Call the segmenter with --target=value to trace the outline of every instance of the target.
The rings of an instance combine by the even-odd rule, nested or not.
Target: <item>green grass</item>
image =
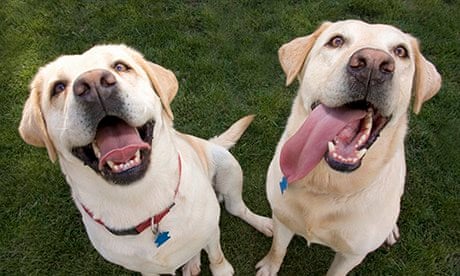
[[[241,116],[252,113],[258,116],[233,151],[245,171],[244,197],[250,208],[259,213],[270,215],[264,187],[265,174],[276,144],[282,132],[297,86],[284,88],[285,79],[277,59],[277,50],[281,44],[312,31],[321,21],[354,18],[374,22],[393,24],[421,39],[424,55],[435,64],[443,76],[443,86],[439,94],[425,105],[420,116],[411,115],[407,149],[408,176],[399,224],[403,239],[390,250],[380,249],[369,255],[361,265],[353,271],[353,275],[460,275],[460,201],[459,194],[460,164],[458,145],[460,120],[459,71],[460,42],[459,3],[454,0],[391,1],[363,0],[335,1],[98,1],[24,1],[4,0],[0,6],[0,209],[0,275],[131,275],[129,271],[104,261],[91,246],[70,195],[70,191],[56,165],[48,162],[46,152],[24,144],[19,137],[17,129],[29,82],[39,67],[63,53],[79,53],[98,43],[126,43],[143,52],[147,58],[174,71],[180,83],[179,93],[172,106],[176,117],[175,125],[178,130],[203,137],[210,137],[219,133]],[[222,211],[221,225],[223,250],[239,275],[253,275],[255,263],[267,253],[272,241],[237,219]],[[334,254],[325,247],[314,245],[309,248],[303,239],[295,237],[290,246],[279,275],[320,275],[325,273]],[[209,275],[209,268],[204,264],[203,275]]]

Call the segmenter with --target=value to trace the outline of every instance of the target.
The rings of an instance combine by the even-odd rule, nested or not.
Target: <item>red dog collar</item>
[[[175,190],[173,202],[171,205],[159,213],[153,216],[148,218],[136,226],[131,228],[119,230],[108,227],[104,223],[101,219],[96,219],[91,211],[84,205],[80,203],[83,208],[88,215],[95,221],[101,225],[102,225],[110,232],[115,235],[123,236],[124,235],[135,235],[139,234],[145,230],[153,225],[157,226],[160,222],[169,212],[173,207],[176,203],[174,201],[178,193],[179,188],[181,180],[181,173],[182,171],[181,158],[179,154],[178,157],[179,179]]]

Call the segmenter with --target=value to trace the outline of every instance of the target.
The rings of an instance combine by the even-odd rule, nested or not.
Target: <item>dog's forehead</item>
[[[97,64],[102,62],[104,63],[108,61],[115,61],[130,60],[134,57],[132,57],[133,50],[130,50],[127,46],[121,45],[98,45],[88,50],[81,55],[82,59],[86,60],[89,64],[93,63]]]
[[[56,73],[66,68],[67,67],[71,68],[73,64],[77,63],[79,59],[79,55],[64,55],[59,57],[55,60],[45,65],[42,69],[44,72],[45,70],[47,74],[51,74]]]
[[[49,63],[40,69],[41,76],[45,85],[52,82],[59,80],[65,80],[69,78],[72,74],[72,72],[76,72],[77,68],[81,67],[81,55],[64,55]]]
[[[106,69],[112,66],[117,62],[133,62],[133,58],[126,46],[109,45],[105,46],[96,46],[81,54],[77,55],[65,55],[61,56],[52,62],[41,68],[42,75],[44,79],[44,84],[47,85],[60,80],[71,81],[75,79],[81,74],[90,70],[97,69]]]
[[[392,26],[383,24],[369,24],[361,21],[353,20],[347,20],[345,21],[341,21],[331,24],[320,36],[318,40],[320,40],[325,43],[331,38],[337,35],[342,35],[346,39],[351,40],[352,43],[359,43],[381,45],[400,43],[410,45],[410,37],[411,36]]]

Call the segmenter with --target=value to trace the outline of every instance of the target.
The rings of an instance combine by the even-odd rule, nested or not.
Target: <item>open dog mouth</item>
[[[138,180],[144,176],[150,161],[150,156],[153,134],[154,122],[150,121],[138,128],[131,126],[123,120],[117,117],[111,116],[107,116],[101,120],[97,128],[95,138],[90,144],[82,147],[77,147],[72,149],[72,153],[95,171],[106,179],[111,181],[115,184],[124,185],[129,184],[134,181]]]
[[[280,162],[280,166],[289,183],[300,179],[307,175],[323,158],[332,169],[343,172],[350,172],[356,170],[361,164],[361,162],[368,149],[372,146],[377,139],[380,133],[390,119],[380,114],[379,110],[367,101],[359,101],[332,108],[320,103],[315,103],[312,107],[312,111],[300,127],[286,142],[281,149]]]
[[[353,117],[346,121],[346,125],[338,131],[332,139],[328,141],[328,148],[324,156],[325,160],[331,168],[339,171],[350,172],[359,168],[362,160],[368,149],[372,146],[379,136],[380,133],[390,119],[389,117],[382,116],[376,108],[369,103],[364,101],[360,101],[348,104],[335,110],[338,115],[348,112],[352,112],[361,111],[357,117]]]

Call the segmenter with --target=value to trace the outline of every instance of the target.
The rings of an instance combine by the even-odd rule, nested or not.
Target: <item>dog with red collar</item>
[[[45,147],[51,160],[59,160],[60,167],[71,189],[73,199],[82,216],[87,233],[96,250],[107,260],[135,271],[150,275],[172,274],[183,265],[183,275],[196,275],[200,270],[200,252],[203,248],[208,253],[211,272],[215,275],[233,275],[233,268],[224,257],[220,244],[219,220],[220,212],[218,197],[223,199],[226,209],[232,214],[238,216],[269,237],[272,233],[271,219],[256,215],[247,208],[242,199],[242,171],[237,161],[227,150],[237,142],[254,117],[248,116],[238,121],[222,134],[208,141],[176,131],[173,127],[173,115],[170,105],[178,90],[178,81],[171,71],[144,59],[140,53],[123,45],[103,45],[94,47],[80,55],[65,55],[41,68],[30,85],[30,94],[25,104],[19,130],[22,137],[27,143],[39,147]]]

